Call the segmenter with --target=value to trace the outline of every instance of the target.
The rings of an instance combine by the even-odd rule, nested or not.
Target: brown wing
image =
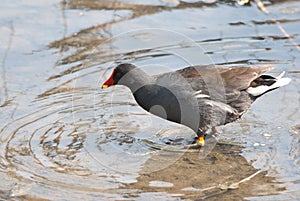
[[[273,69],[274,67],[270,65],[264,65],[247,67],[243,66],[237,67],[229,67],[217,65],[206,65],[202,66],[194,66],[186,68],[176,71],[186,78],[192,78],[197,79],[197,77],[201,79],[210,80],[216,80],[220,78],[222,79],[222,83],[227,89],[236,90],[244,90],[248,88],[254,80],[263,74]]]
[[[221,76],[225,84],[226,88],[228,91],[237,90],[244,90],[248,88],[254,80],[261,76],[263,74],[273,69],[274,67],[270,65],[263,65],[261,66],[243,67],[229,68],[228,70],[221,73]]]
[[[211,96],[212,99],[216,99],[221,101],[226,99],[226,102],[230,102],[234,100],[239,97],[241,91],[246,89],[250,86],[253,81],[266,72],[270,71],[274,67],[270,65],[253,66],[249,67],[242,66],[238,67],[230,67],[215,65],[206,65],[204,66],[195,66],[189,67],[176,71],[178,73],[186,79],[187,79],[190,84],[195,91],[201,91],[201,93]]]

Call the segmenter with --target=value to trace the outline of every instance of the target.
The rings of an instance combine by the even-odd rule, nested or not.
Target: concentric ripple
[[[11,192],[12,195],[19,195],[31,190],[31,194],[42,198],[44,195],[35,191],[34,185],[39,185],[38,190],[43,186],[48,193],[53,193],[60,187],[71,189],[75,191],[83,191],[100,192],[117,186],[122,182],[129,183],[135,181],[145,162],[153,155],[171,163],[183,153],[173,154],[171,158],[158,154],[160,150],[154,149],[150,142],[154,144],[159,141],[158,135],[166,134],[167,130],[158,132],[156,137],[152,137],[155,130],[149,131],[149,122],[152,118],[133,103],[127,105],[126,101],[107,104],[103,98],[96,109],[93,101],[88,101],[90,96],[95,96],[91,91],[78,89],[78,90],[62,93],[60,99],[44,97],[39,106],[39,101],[35,101],[35,111],[6,125],[2,130],[1,141],[1,167],[12,174],[12,181],[17,178],[18,182]],[[164,166],[157,166],[146,171],[153,171],[164,167],[169,164],[164,162]],[[115,110],[112,119],[110,111],[110,107],[117,107],[119,111]],[[124,108],[127,112],[128,107],[132,108],[129,114],[123,114]],[[194,133],[189,131],[188,137],[192,140]],[[124,121],[125,115],[129,115],[130,121]],[[98,96],[106,96],[101,91]],[[178,127],[177,131],[184,130],[188,130]],[[94,113],[102,114],[97,118]],[[47,105],[43,104],[46,100]],[[161,145],[165,143],[160,141]],[[148,132],[144,132],[147,128]]]
[[[18,196],[26,194],[45,199],[51,195],[51,200],[56,198],[52,196],[57,192],[70,191],[74,194],[73,199],[84,196],[87,191],[96,195],[100,193],[102,197],[112,189],[116,189],[121,185],[136,182],[139,175],[143,173],[150,173],[167,167],[175,162],[187,150],[187,146],[194,140],[195,133],[188,128],[163,120],[144,111],[137,105],[128,89],[124,87],[116,87],[105,90],[100,90],[99,83],[103,82],[102,77],[107,77],[108,72],[101,68],[95,71],[99,67],[90,65],[86,68],[82,68],[74,77],[35,97],[26,110],[27,114],[10,122],[1,129],[0,166],[10,176],[11,180],[8,195],[13,196]],[[154,54],[151,50],[149,55]],[[179,58],[176,52],[175,57]]]

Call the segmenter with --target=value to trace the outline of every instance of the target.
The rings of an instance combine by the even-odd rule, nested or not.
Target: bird
[[[167,120],[184,125],[192,129],[197,135],[195,143],[201,147],[205,145],[205,137],[209,129],[216,132],[216,127],[222,125],[236,121],[243,115],[255,100],[264,94],[278,88],[288,84],[292,79],[284,77],[285,71],[276,77],[265,74],[275,67],[267,64],[262,65],[242,66],[208,65],[199,65],[187,67],[174,71],[151,76],[140,68],[130,63],[121,63],[114,68],[109,78],[103,83],[101,88],[104,89],[116,85],[124,85],[130,89],[138,105],[148,112]]]

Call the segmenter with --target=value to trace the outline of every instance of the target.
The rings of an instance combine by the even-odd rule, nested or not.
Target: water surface
[[[276,1],[264,2],[269,14],[264,12],[254,3],[242,6],[233,1],[146,1],[140,2],[128,0],[100,2],[90,1],[39,1],[31,0],[14,2],[4,0],[0,9],[0,56],[1,62],[0,77],[0,199],[25,200],[43,199],[48,200],[143,200],[152,199],[175,200],[192,200],[208,198],[215,200],[243,199],[248,200],[299,200],[299,193],[299,151],[300,113],[299,43],[300,2],[294,1]],[[193,141],[194,133],[188,128],[162,120],[144,111],[138,106],[127,88],[119,86],[101,91],[100,86],[110,74],[113,67],[120,62],[134,63],[153,75],[178,69],[189,65],[206,64],[246,65],[273,64],[276,68],[270,73],[277,75],[284,71],[293,80],[289,85],[271,92],[257,100],[241,120],[219,128],[219,135],[208,140],[208,148],[203,152],[185,149]]]

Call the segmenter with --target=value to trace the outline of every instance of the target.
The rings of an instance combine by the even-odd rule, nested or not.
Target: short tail
[[[280,75],[275,78],[274,79],[275,82],[273,84],[269,85],[262,85],[254,87],[249,87],[247,90],[248,93],[255,97],[259,96],[267,92],[280,87],[287,85],[291,80],[291,79],[286,77],[284,78],[285,71],[280,74]]]

